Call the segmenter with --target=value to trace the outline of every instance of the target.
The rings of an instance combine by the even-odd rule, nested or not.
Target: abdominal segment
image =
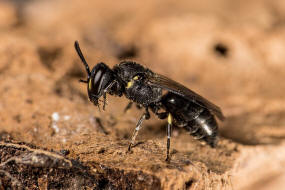
[[[212,147],[215,147],[217,142],[218,125],[215,118],[214,117],[209,111],[205,109],[198,117],[188,122],[186,126],[184,126],[185,129],[190,132],[190,134],[198,139],[205,141],[208,144]]]
[[[216,145],[218,129],[218,125],[216,120],[214,116],[207,108],[200,105],[179,95],[171,93],[167,93],[167,94],[163,96],[162,100],[163,104],[167,110],[171,113],[174,119],[176,125],[185,128],[190,134],[196,138],[204,141],[212,147]]]

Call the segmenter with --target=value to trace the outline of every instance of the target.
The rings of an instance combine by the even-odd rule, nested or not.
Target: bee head
[[[106,93],[107,93],[106,90],[110,84],[114,81],[114,76],[113,72],[107,65],[103,63],[99,63],[94,66],[90,72],[89,66],[86,61],[80,49],[79,44],[76,40],[75,44],[75,48],[81,60],[85,67],[87,74],[87,80],[80,80],[80,82],[87,83],[87,88],[89,99],[94,105],[99,106],[99,98]]]

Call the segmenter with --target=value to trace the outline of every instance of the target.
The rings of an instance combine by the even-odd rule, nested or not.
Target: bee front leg
[[[105,112],[105,107],[107,103],[107,100],[106,95],[115,83],[117,83],[117,81],[113,80],[115,81],[113,81],[104,89],[103,94],[103,109]]]
[[[142,124],[144,120],[148,120],[150,117],[150,115],[148,110],[146,107],[146,112],[141,116],[137,124],[132,136],[131,141],[128,148],[128,151],[130,151],[135,142],[136,136],[137,138],[138,133],[142,126]]]

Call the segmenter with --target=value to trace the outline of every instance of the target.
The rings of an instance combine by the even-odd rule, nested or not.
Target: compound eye
[[[92,75],[88,85],[88,90],[91,94],[95,95],[99,95],[101,90],[102,90],[102,85],[104,73],[102,69],[98,69],[100,70],[97,70],[97,72],[95,72],[93,76]]]
[[[93,84],[94,89],[93,89],[96,94],[99,94],[101,90],[102,86],[103,72],[102,70],[98,70],[95,74]]]
[[[101,78],[102,74],[102,70],[98,70],[95,75],[94,78],[94,83],[97,83]]]

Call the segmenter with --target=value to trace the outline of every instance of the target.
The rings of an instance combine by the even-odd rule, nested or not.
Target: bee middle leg
[[[113,81],[104,89],[103,96],[103,109],[104,111],[107,104],[107,100],[106,95],[115,83],[117,83],[117,81]]]
[[[132,136],[131,141],[129,144],[128,149],[128,151],[130,151],[135,142],[136,136],[137,138],[138,133],[142,126],[142,124],[144,120],[148,120],[150,117],[150,115],[148,110],[146,107],[146,112],[141,116],[137,124]]]

